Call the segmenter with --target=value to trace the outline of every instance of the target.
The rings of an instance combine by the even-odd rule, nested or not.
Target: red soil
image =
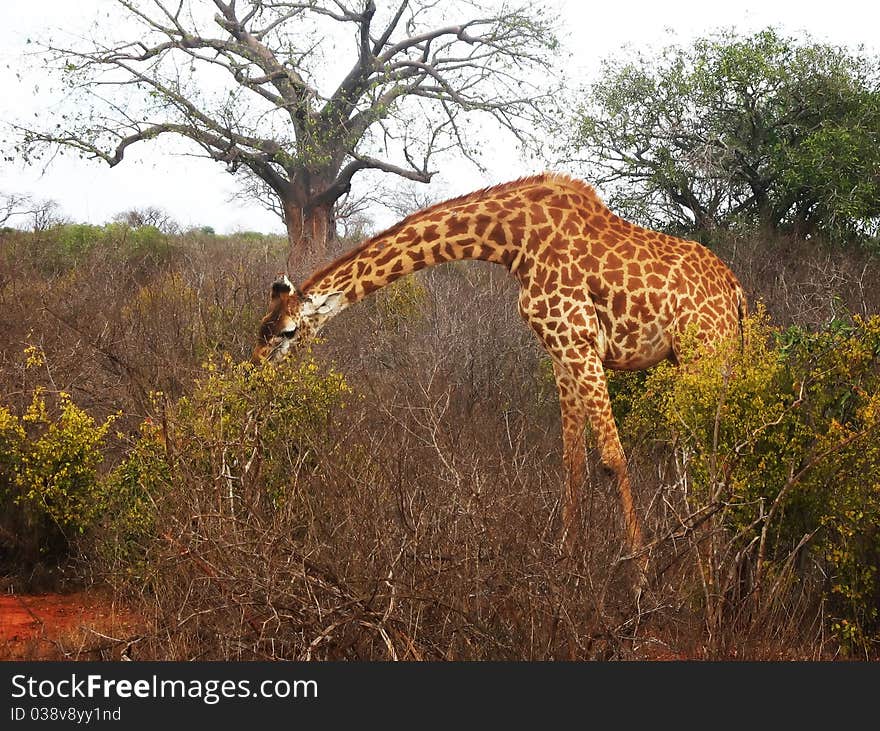
[[[32,595],[0,594],[0,660],[89,659],[116,659],[124,651],[127,638],[132,638],[136,632],[137,623],[133,614],[104,597],[93,593],[80,592],[69,594],[48,594]]]

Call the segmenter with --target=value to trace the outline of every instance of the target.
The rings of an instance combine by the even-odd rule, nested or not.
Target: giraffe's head
[[[340,312],[347,304],[345,294],[340,292],[302,294],[285,275],[281,275],[272,283],[270,291],[269,311],[261,322],[257,344],[252,356],[252,362],[258,363],[266,359],[272,362],[279,362],[300,344],[309,340],[315,336],[329,319]]]

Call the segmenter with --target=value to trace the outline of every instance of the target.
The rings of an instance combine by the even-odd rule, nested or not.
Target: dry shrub
[[[492,395],[506,410],[485,409],[485,378],[500,378],[515,363],[493,361],[493,370],[478,376],[473,363],[461,373],[449,350],[472,362],[481,348],[458,344],[459,352],[419,332],[421,366],[409,362],[406,386],[350,394],[337,377],[309,360],[277,369],[224,368],[197,387],[193,395],[155,417],[161,466],[123,467],[142,476],[167,474],[167,484],[148,487],[156,502],[159,535],[144,544],[144,563],[135,584],[159,621],[159,629],[141,651],[155,657],[248,658],[324,658],[493,659],[633,656],[627,641],[635,628],[625,562],[619,561],[620,536],[612,504],[600,500],[589,515],[591,536],[572,558],[559,553],[556,518],[561,474],[557,454],[558,424],[551,418],[549,431],[534,421],[547,407],[524,393],[515,407],[510,394]],[[488,327],[478,327],[481,346],[489,339]],[[408,318],[382,318],[398,327]],[[407,338],[397,328],[384,337]],[[497,308],[498,302],[486,297],[486,307]],[[442,285],[434,294],[444,301]]]
[[[0,378],[11,409],[23,414],[35,385],[68,393],[98,421],[121,409],[118,427],[128,438],[106,455],[113,502],[88,570],[138,602],[155,626],[131,647],[134,658],[494,659],[746,657],[755,659],[821,657],[860,646],[858,636],[847,646],[829,632],[832,621],[847,618],[820,574],[838,559],[816,553],[794,533],[773,532],[802,509],[777,509],[765,546],[764,580],[756,584],[756,546],[738,535],[748,523],[737,497],[713,513],[705,490],[694,492],[699,468],[681,436],[662,441],[625,429],[639,507],[653,535],[648,589],[635,597],[631,563],[622,558],[623,534],[613,485],[594,475],[583,496],[581,538],[570,555],[558,546],[559,496],[563,480],[558,405],[539,347],[517,314],[515,285],[503,271],[485,264],[457,263],[425,271],[347,311],[329,326],[314,351],[316,388],[331,370],[342,374],[353,393],[328,403],[315,422],[303,409],[322,403],[297,374],[301,363],[265,373],[225,365],[224,352],[237,362],[247,358],[270,282],[286,253],[282,242],[227,239],[198,234],[167,238],[172,248],[162,256],[110,256],[101,243],[71,264],[48,268],[36,252],[52,243],[15,234],[0,238],[0,324],[9,335],[0,348]],[[841,302],[858,311],[876,311],[875,292],[864,284],[876,264],[848,252],[838,256],[805,244],[743,240],[726,250],[753,297],[762,293],[777,322],[823,323]],[[645,396],[643,374],[629,388],[619,382],[614,409],[623,420]],[[759,492],[770,483],[755,480],[742,504],[769,509],[775,494]],[[40,367],[27,366],[29,344],[41,355]],[[205,359],[217,363],[213,375],[202,368]]]
[[[53,230],[32,234],[9,232],[0,235],[0,326],[6,336],[0,345],[0,387],[9,403],[23,411],[35,385],[52,392],[68,391],[76,402],[99,418],[122,410],[122,425],[133,430],[150,409],[150,392],[159,389],[178,397],[187,390],[205,358],[212,353],[228,352],[238,359],[249,355],[254,330],[264,310],[266,284],[275,272],[270,261],[283,243],[270,236],[259,242],[193,234],[173,238],[156,233],[161,244],[153,246],[143,232],[115,224],[105,227],[78,227],[86,243],[77,243],[78,258],[66,258],[65,237]],[[43,361],[40,369],[28,368],[25,348],[38,348]]]
[[[781,326],[797,325],[801,327],[817,328],[838,317],[854,312],[865,317],[880,311],[880,289],[875,284],[880,276],[880,258],[863,250],[778,234],[761,235],[757,233],[717,234],[712,247],[735,271],[752,302],[762,301],[774,322]]]

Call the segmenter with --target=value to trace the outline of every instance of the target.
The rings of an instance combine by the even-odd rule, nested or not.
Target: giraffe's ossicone
[[[481,190],[418,211],[313,274],[298,290],[284,275],[272,284],[268,313],[261,324],[253,361],[281,359],[297,343],[307,339],[347,306],[413,271],[454,260],[479,259],[504,265],[520,285],[519,310],[552,358],[561,403],[564,456],[567,472],[563,503],[563,531],[571,537],[585,465],[585,426],[589,421],[595,433],[603,464],[615,474],[630,550],[642,546],[642,529],[633,502],[625,457],[611,411],[604,369],[645,369],[667,358],[677,363],[678,342],[687,328],[708,345],[740,335],[746,300],[741,286],[729,268],[705,246],[637,226],[610,212],[590,185],[560,174],[541,174]]]

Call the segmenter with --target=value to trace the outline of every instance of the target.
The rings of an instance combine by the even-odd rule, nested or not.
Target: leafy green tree
[[[601,79],[584,92],[584,103],[576,112],[572,144],[573,156],[588,165],[593,180],[614,190],[613,204],[644,223],[700,231],[743,223],[773,230],[793,230],[802,235],[820,233],[833,238],[877,233],[880,222],[880,71],[878,59],[808,39],[801,42],[768,29],[751,36],[739,36],[729,31],[697,40],[690,47],[668,46],[658,55],[633,54],[607,62]]]
[[[547,81],[548,60],[556,45],[552,18],[539,4],[501,5],[488,9],[475,2],[439,3],[429,0],[405,0],[380,7],[372,0],[290,2],[286,0],[115,0],[93,36],[64,46],[48,41],[43,51],[50,68],[59,73],[66,87],[53,96],[53,109],[35,121],[20,124],[20,152],[29,157],[70,149],[113,166],[121,163],[129,148],[159,137],[176,136],[191,140],[197,153],[225,165],[229,172],[240,176],[241,188],[284,218],[295,259],[310,251],[321,254],[335,230],[334,204],[349,191],[353,176],[364,170],[375,170],[426,183],[432,178],[436,154],[455,149],[476,161],[480,154],[476,125],[490,121],[525,143],[534,118],[554,93]],[[527,81],[541,71],[540,85]]]

